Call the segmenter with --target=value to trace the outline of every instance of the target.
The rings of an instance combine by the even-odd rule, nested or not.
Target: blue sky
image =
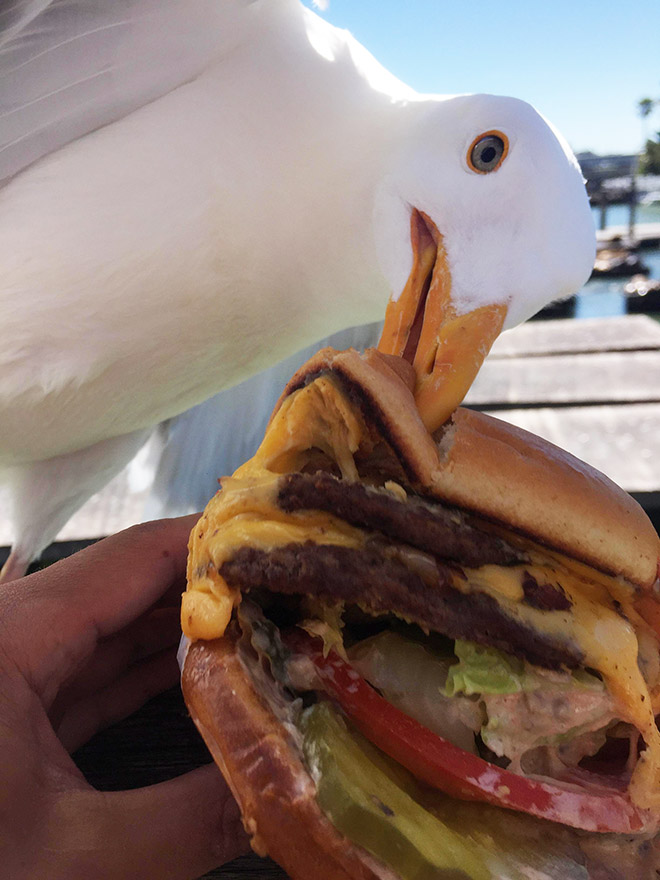
[[[330,0],[326,11],[316,11],[335,25],[349,29],[390,71],[419,91],[447,93],[484,92],[512,95],[529,101],[561,130],[575,151],[636,152],[643,142],[644,127],[635,109],[639,98],[660,96],[660,0],[633,0],[629,2],[571,0],[500,2],[444,2],[440,0]],[[660,130],[660,107],[650,121],[649,132]]]

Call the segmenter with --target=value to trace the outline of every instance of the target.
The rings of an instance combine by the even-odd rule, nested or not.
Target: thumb
[[[148,880],[191,880],[249,851],[248,839],[242,826],[238,807],[220,772],[213,763],[166,782],[132,791],[96,793],[96,803],[87,801],[84,821],[80,815],[77,822],[68,821],[68,853],[60,851],[70,870],[74,864],[78,872],[67,876],[88,876],[104,880],[122,880],[127,877],[139,877]]]

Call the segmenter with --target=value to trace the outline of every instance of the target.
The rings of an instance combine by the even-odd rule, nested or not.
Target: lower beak
[[[378,348],[382,353],[400,356],[412,363],[416,375],[415,396],[420,416],[431,434],[447,420],[466,395],[494,341],[501,331],[508,308],[503,304],[486,305],[464,314],[457,314],[451,298],[451,276],[441,233],[429,218],[414,209],[411,219],[411,239],[413,251],[413,267],[404,289],[399,298],[388,303],[383,330]]]

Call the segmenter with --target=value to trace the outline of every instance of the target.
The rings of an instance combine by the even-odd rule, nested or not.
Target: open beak
[[[397,300],[390,299],[387,307],[384,326],[378,348],[382,353],[401,356],[413,365],[416,378],[415,396],[419,412],[426,427],[432,433],[444,423],[466,395],[494,341],[502,329],[507,310],[504,304],[486,305],[464,314],[457,314],[451,298],[451,276],[441,233],[428,217],[415,209],[411,218],[411,239],[413,251],[413,267],[403,291]]]

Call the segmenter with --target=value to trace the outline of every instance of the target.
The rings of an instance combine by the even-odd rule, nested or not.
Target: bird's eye
[[[507,155],[509,146],[507,136],[500,132],[490,131],[479,135],[473,142],[468,152],[467,160],[470,168],[479,173],[489,173],[498,169]]]

